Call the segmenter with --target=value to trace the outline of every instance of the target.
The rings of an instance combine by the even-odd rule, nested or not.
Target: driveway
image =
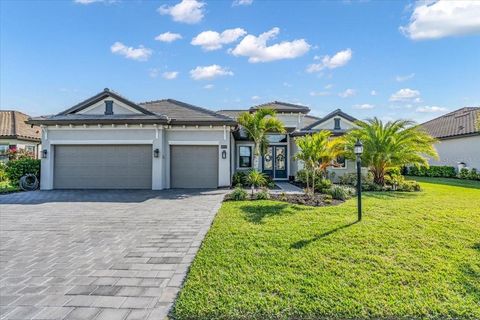
[[[112,191],[42,191],[0,195],[0,273],[0,291],[1,319],[163,319],[167,315],[182,284],[188,269],[220,205],[225,192],[221,190],[207,191]]]

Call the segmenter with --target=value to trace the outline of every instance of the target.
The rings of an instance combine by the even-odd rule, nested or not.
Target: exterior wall
[[[439,155],[440,160],[429,160],[430,165],[443,165],[457,167],[459,162],[464,162],[468,168],[473,168],[480,169],[480,134],[475,136],[471,136],[452,139],[447,139],[439,141],[435,146]]]
[[[313,128],[314,129],[323,130],[321,129],[329,130],[333,130],[335,125],[334,124],[334,119],[336,118],[340,118],[340,124],[341,130],[347,130],[351,129],[356,128],[355,124],[346,119],[339,116],[338,117],[334,117],[322,123],[321,123]]]
[[[87,114],[96,115],[94,114],[103,115],[105,112],[105,100],[109,101],[113,101],[113,113],[116,114],[140,114],[141,112],[117,100],[110,97],[109,97],[85,109],[78,112],[76,113],[79,114]]]
[[[333,182],[337,182],[338,181],[338,177],[340,177],[346,174],[352,173],[356,173],[356,162],[353,160],[346,160],[346,166],[343,168],[328,167],[327,171]],[[367,168],[362,168],[362,173],[364,173],[366,169]],[[331,175],[334,174],[333,176]]]
[[[297,128],[299,129],[304,127],[303,123],[304,115],[300,113],[277,113],[276,117],[283,122],[285,127],[293,128]]]
[[[35,149],[35,154],[36,158],[40,158],[39,153],[41,149],[41,145],[40,142],[36,142],[24,140],[14,139],[0,139],[0,145],[3,145],[14,146],[18,149],[23,149],[23,150],[27,148],[27,146],[34,147]]]

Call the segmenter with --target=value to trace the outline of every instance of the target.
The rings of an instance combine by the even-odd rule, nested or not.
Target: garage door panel
[[[172,145],[170,148],[170,166],[171,188],[218,188],[218,146],[212,146]]]
[[[59,189],[151,189],[152,173],[152,145],[62,145],[60,146],[55,146],[54,171],[54,188]]]

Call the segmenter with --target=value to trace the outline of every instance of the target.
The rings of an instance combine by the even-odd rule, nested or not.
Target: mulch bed
[[[321,194],[310,195],[302,194],[270,194],[271,200],[281,201],[286,202],[293,204],[297,204],[311,206],[319,207],[326,206],[337,205],[345,201],[332,199],[329,195]]]

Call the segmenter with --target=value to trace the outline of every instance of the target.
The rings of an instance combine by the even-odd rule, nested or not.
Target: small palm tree
[[[314,172],[315,162],[315,147],[313,141],[312,135],[304,135],[306,136],[296,138],[295,141],[298,148],[298,152],[294,156],[294,160],[301,160],[305,166],[306,172],[305,170],[306,176],[306,184],[307,182],[306,190],[309,191],[310,189],[309,183],[310,181],[309,172]],[[314,184],[314,177],[313,182]]]
[[[350,158],[354,158],[353,151],[353,146],[358,139],[363,142],[364,151],[361,157],[362,163],[368,166],[374,177],[374,182],[380,185],[384,185],[384,178],[386,173],[389,169],[401,167],[407,165],[421,165],[428,166],[428,157],[439,158],[434,146],[436,140],[413,121],[403,120],[391,121],[384,123],[377,118],[369,119],[365,122],[357,122],[359,129],[353,130],[347,134],[346,138],[348,146],[347,148]]]
[[[253,169],[248,174],[246,178],[247,184],[248,182],[251,186],[251,190],[252,194],[252,197],[254,193],[254,189],[256,189],[259,187],[265,186],[267,183],[266,175],[261,172],[257,170]]]
[[[240,115],[237,121],[243,128],[246,132],[248,136],[254,143],[254,168],[259,170],[259,156],[264,154],[268,145],[267,134],[273,132],[277,132],[282,133],[286,132],[283,123],[277,118],[274,110],[267,108],[263,108],[253,113],[245,112]]]

